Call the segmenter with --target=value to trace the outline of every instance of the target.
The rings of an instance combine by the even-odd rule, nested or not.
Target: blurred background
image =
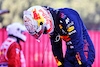
[[[6,9],[10,10],[10,13],[9,14],[5,14],[0,16],[0,28],[5,27],[9,24],[14,22],[18,22],[23,23],[23,19],[22,21],[23,15],[23,11],[28,9],[28,8],[32,6],[37,5],[46,6],[44,5],[52,7],[56,9],[59,8],[63,8],[68,7],[66,8],[71,8],[77,11],[80,15],[88,30],[100,30],[100,0],[9,0],[11,1],[7,0],[0,0],[0,8],[1,10]]]
[[[99,50],[100,44],[99,46],[100,42],[100,0],[0,0],[0,10],[4,10],[7,9],[11,12],[10,13],[6,13],[2,15],[0,15],[0,47],[2,43],[7,37],[7,34],[6,29],[5,29],[7,25],[12,23],[17,22],[24,24],[23,21],[23,11],[28,9],[29,7],[37,5],[45,6],[49,6],[55,8],[55,9],[62,8],[71,8],[77,11],[80,15],[82,19],[88,30],[90,36],[94,44],[96,52],[96,56],[95,61],[93,65],[93,67],[100,67],[99,61],[100,59],[100,48]],[[29,67],[57,67],[55,60],[52,54],[51,48],[50,41],[48,37],[48,35],[43,35],[40,40],[42,42],[38,42],[28,33],[26,33],[27,39],[27,41],[25,43],[21,42],[22,48],[22,49],[24,52],[25,57],[26,61],[26,66]],[[63,47],[64,53],[66,49],[65,45],[65,42],[63,42]]]

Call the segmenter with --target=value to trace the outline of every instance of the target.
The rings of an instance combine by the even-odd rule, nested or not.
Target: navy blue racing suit
[[[85,26],[79,15],[75,10],[68,8],[55,9],[48,7],[44,7],[48,10],[49,10],[52,15],[54,22],[54,27],[55,27],[53,32],[54,33],[50,34],[50,37],[52,48],[53,53],[58,66],[59,67],[91,67],[91,64],[93,64],[95,56],[95,50],[92,42]],[[65,58],[63,58],[62,47],[62,38],[65,41],[67,46],[66,51]]]

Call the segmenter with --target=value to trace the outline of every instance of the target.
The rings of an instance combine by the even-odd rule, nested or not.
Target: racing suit
[[[0,50],[0,67],[26,67],[25,60],[22,50],[20,44],[17,43],[17,39],[13,37],[8,37],[3,43]]]
[[[68,8],[55,9],[45,6],[44,7],[48,10],[49,10],[52,15],[54,22],[54,28],[55,26],[53,33],[50,34],[50,37],[52,48],[53,53],[57,63],[58,67],[91,67],[91,63],[92,65],[95,57],[95,50],[92,42],[89,36],[86,28],[83,23],[83,22],[80,17],[78,13],[75,10]],[[63,58],[62,47],[62,38],[65,41],[67,46],[66,51],[65,58]]]

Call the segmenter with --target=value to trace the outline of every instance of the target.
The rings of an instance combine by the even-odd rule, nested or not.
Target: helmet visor
[[[41,30],[38,29],[37,31],[33,32],[29,32],[34,38],[39,39],[43,33],[43,28],[39,29]],[[39,30],[39,31],[38,32],[38,30]]]

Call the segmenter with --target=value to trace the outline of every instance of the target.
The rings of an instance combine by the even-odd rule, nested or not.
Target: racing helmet
[[[13,36],[20,39],[20,40],[25,41],[26,41],[26,37],[22,32],[26,31],[26,30],[25,26],[20,23],[16,22],[13,23],[7,26],[6,31],[7,29],[7,35],[9,36]]]
[[[38,40],[41,36],[43,33],[50,34],[52,31],[53,33],[54,28],[53,19],[51,14],[45,7],[39,6],[32,6],[34,7],[30,7],[28,10],[24,11],[23,16],[23,20],[26,28],[31,35]]]

